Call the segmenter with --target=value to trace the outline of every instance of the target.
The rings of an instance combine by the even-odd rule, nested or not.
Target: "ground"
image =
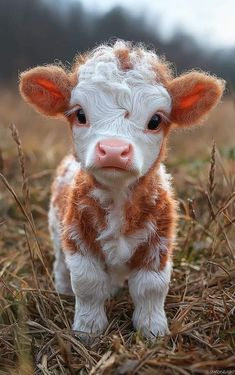
[[[47,213],[51,182],[56,165],[69,148],[68,129],[62,123],[42,118],[25,105],[16,94],[6,91],[1,93],[0,116],[0,156],[0,205],[1,209],[0,226],[0,374],[106,374],[235,374],[235,342],[234,293],[235,271],[234,259],[235,237],[235,115],[233,99],[226,99],[214,112],[204,127],[186,133],[172,134],[166,168],[173,174],[176,193],[180,202],[180,218],[177,241],[174,256],[174,271],[168,296],[166,300],[166,308],[171,334],[152,343],[145,340],[132,329],[131,320],[133,306],[126,287],[106,304],[110,324],[105,333],[89,346],[84,346],[71,330],[74,307],[74,299],[57,294],[54,288],[52,271],[53,253],[47,226]],[[13,121],[19,131],[13,126],[8,127]]]

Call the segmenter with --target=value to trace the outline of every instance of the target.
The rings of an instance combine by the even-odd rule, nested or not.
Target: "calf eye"
[[[160,115],[158,114],[154,114],[150,120],[147,126],[147,129],[150,130],[155,130],[160,126],[162,119]]]
[[[81,108],[77,111],[76,116],[77,114],[77,118],[80,124],[86,124],[86,116],[83,110]]]

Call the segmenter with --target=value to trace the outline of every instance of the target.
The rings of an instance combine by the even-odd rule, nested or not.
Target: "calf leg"
[[[60,233],[60,223],[56,212],[56,208],[51,205],[49,212],[49,225],[50,233],[53,244],[55,255],[55,259],[53,267],[55,282],[55,286],[57,291],[62,294],[73,295],[73,292],[71,287],[70,272],[66,264],[65,260],[65,256],[61,246]]]
[[[110,284],[108,275],[104,270],[103,265],[96,259],[91,256],[84,256],[78,253],[72,254],[73,255],[66,253],[66,260],[71,273],[71,278],[72,288],[75,295],[76,302],[75,303],[75,314],[73,328],[74,330],[89,333],[93,333],[97,334],[102,332],[106,327],[108,323],[104,306],[105,300],[110,296],[109,284]]]
[[[60,249],[62,248],[58,247],[55,252],[55,259],[53,269],[54,273],[55,283],[56,289],[59,293],[67,295],[73,295],[73,293],[71,285],[70,272],[65,262],[65,257],[64,252]]]
[[[171,272],[171,263],[169,262],[164,268],[164,269],[158,272],[144,269],[133,271],[129,279],[129,290],[135,306],[133,317],[133,324],[135,329],[140,331],[146,338],[152,338],[156,336],[161,336],[168,333],[168,328],[167,321],[164,309],[164,303],[166,295],[167,295]]]

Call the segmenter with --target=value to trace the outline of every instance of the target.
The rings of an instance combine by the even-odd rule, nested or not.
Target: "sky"
[[[196,37],[200,42],[213,47],[235,47],[235,0],[100,0],[69,0],[72,1],[81,1],[85,8],[92,11],[105,12],[109,10],[116,5],[121,5],[128,9],[133,14],[140,14],[144,15],[151,26],[162,30],[162,34],[165,38],[169,38],[176,29],[180,28]]]

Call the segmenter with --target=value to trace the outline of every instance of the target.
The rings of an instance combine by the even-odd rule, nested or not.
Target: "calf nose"
[[[106,139],[97,143],[96,148],[96,162],[97,166],[102,167],[114,167],[123,169],[127,169],[128,165],[131,161],[133,152],[132,145],[124,140],[112,139]]]

